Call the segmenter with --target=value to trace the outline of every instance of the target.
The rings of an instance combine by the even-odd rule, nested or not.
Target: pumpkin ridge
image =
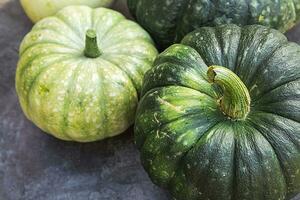
[[[280,186],[284,186],[284,189],[280,188],[284,191],[281,191],[281,197],[283,192],[285,196],[286,195],[287,187],[285,176],[283,169],[281,165],[281,160],[278,158],[275,150],[266,137],[264,137],[263,133],[254,127],[248,121],[242,124],[236,124],[235,128],[236,130],[235,134],[236,134],[235,140],[242,141],[241,135],[242,136],[246,137],[247,142],[251,147],[251,149],[254,153],[254,158],[258,160],[262,160],[262,158],[266,155],[263,155],[267,152],[263,152],[261,149],[266,150],[260,145],[265,144],[272,148],[272,152],[275,157],[275,164],[273,161],[272,163],[277,165],[277,166],[280,171],[280,176],[278,177],[281,177],[283,182],[281,182]],[[264,166],[259,164],[257,167],[259,167],[258,171],[262,172],[262,176],[265,176],[268,171]],[[270,199],[272,198],[268,198],[269,193],[267,193],[271,191],[267,190],[268,192],[264,191],[261,198],[264,199]],[[237,126],[242,126],[246,132],[243,132],[239,131]],[[267,188],[270,189],[269,187],[265,182],[262,186]],[[243,149],[243,145],[240,146],[240,147],[235,150],[238,150]],[[239,186],[239,183],[234,186]],[[262,140],[258,139],[260,138],[264,140]],[[251,163],[250,165],[250,170],[251,168]],[[272,175],[274,174],[271,171]],[[236,199],[240,199],[238,198],[236,197]],[[240,181],[242,181],[241,178]],[[243,134],[246,133],[248,134]],[[242,192],[244,191],[239,191]]]
[[[174,85],[168,84],[170,85],[164,85],[156,86],[150,89],[149,88],[147,92],[146,90],[146,92],[142,90],[142,98],[144,95],[145,97],[147,93],[152,90],[165,87],[169,87],[176,86],[190,89],[194,90],[198,92],[206,95],[211,98],[215,100],[217,100],[217,98],[213,96],[211,96],[211,95],[204,92],[198,90],[194,88],[190,87],[187,85],[182,85],[184,84],[180,85]]]
[[[215,122],[214,124],[207,128],[204,132],[191,147],[192,148],[190,148],[184,153],[183,154],[178,162],[180,164],[176,165],[178,166],[174,175],[170,181],[171,183],[176,176],[178,172],[181,172],[178,170],[182,170],[179,168],[182,167],[183,163],[185,162],[185,158],[188,154],[197,144],[200,140],[208,134],[209,134],[211,130],[215,128],[221,124],[223,123],[221,122]],[[168,187],[170,187],[169,185]]]
[[[259,72],[257,71],[262,70],[266,67],[263,64],[267,63],[273,56],[277,51],[278,50],[288,43],[288,42],[285,36],[284,40],[279,39],[275,41],[279,44],[277,45],[276,43],[276,47],[270,51],[269,49],[268,54],[269,55],[264,56],[263,59],[260,60],[260,62],[255,63],[255,66],[253,66],[253,62],[251,68],[255,67],[255,69],[252,73],[250,77],[245,77],[246,80],[244,80],[245,85],[249,86],[250,89],[252,85],[255,78],[255,75]],[[259,37],[262,39],[258,41],[260,42],[258,43],[264,43],[265,46],[268,40],[268,36],[272,34],[274,34],[274,30],[269,28],[268,29],[264,29],[268,31],[267,32],[263,32],[263,37],[260,32]],[[243,71],[237,71],[237,69],[235,69],[235,72],[240,76],[241,73],[246,73]],[[256,35],[258,31],[261,31],[261,29],[256,29],[255,32]],[[253,25],[249,25],[245,27],[249,27],[248,28],[255,26]],[[243,55],[244,51],[243,52],[238,54],[237,56]],[[242,58],[239,62],[243,62]],[[240,63],[236,65],[240,67]],[[263,27],[260,25],[258,25],[258,27]],[[264,46],[261,47],[264,48]],[[243,31],[242,34],[244,33]]]
[[[56,16],[52,16],[54,19],[60,22],[60,25],[62,25],[68,29],[70,33],[70,34],[74,35],[77,39],[79,41],[76,41],[77,43],[81,41],[81,38],[80,37],[72,27],[63,20],[55,15]]]
[[[75,51],[73,50],[78,51],[80,50],[78,49],[70,47],[72,46],[67,46],[61,43],[48,41],[44,41],[42,42],[36,43],[29,46],[27,46],[29,47],[24,49],[26,50],[22,51],[23,52],[19,55],[22,56],[23,56],[26,51],[31,50],[31,48],[37,47],[35,46],[37,45],[52,44],[59,46],[59,47],[69,49]],[[69,53],[64,53],[67,54],[75,54],[72,52],[67,52]],[[48,52],[47,54],[49,54]],[[59,54],[61,54],[60,52]]]
[[[70,28],[68,29],[72,30],[72,33],[78,37],[79,41],[83,40],[82,39],[79,32],[77,31],[79,30],[73,29],[75,28],[66,21],[65,20],[62,15],[60,15],[56,14],[58,15],[53,16],[58,19],[62,22],[68,27]]]
[[[249,56],[247,52],[246,56],[244,51],[249,49],[243,49],[243,52],[241,49],[243,44],[240,41],[243,41],[243,39],[249,39],[249,28],[251,32],[251,36],[255,36],[254,37],[259,34],[260,36],[259,41],[258,39],[257,45],[258,45],[262,42],[266,41],[267,40],[266,36],[270,33],[270,29],[268,28],[266,28],[260,25],[255,26],[251,25],[247,25],[244,29],[241,29],[241,33],[239,42],[238,52],[237,57],[241,59],[237,59],[237,62],[233,71],[239,76],[240,76],[240,65],[244,62],[243,58]],[[262,27],[268,32],[263,31],[261,27]],[[250,29],[251,27],[255,27],[257,29]],[[255,68],[258,69],[259,65]],[[255,44],[253,41],[252,45]],[[263,35],[263,36],[260,35],[264,34]],[[252,74],[255,75],[255,73]],[[253,52],[252,54],[254,54]]]
[[[267,114],[272,115],[285,119],[287,119],[294,122],[299,123],[300,123],[300,122],[290,118],[283,116],[279,114],[270,112],[262,111],[263,114]],[[300,151],[300,145],[296,143],[296,141],[288,134],[286,134],[290,141],[297,147],[298,151]],[[282,129],[280,126],[281,130],[282,130]]]
[[[58,63],[56,62],[54,62],[48,65],[49,66],[44,66],[44,68],[40,69],[40,70],[34,78],[30,84],[27,91],[26,103],[27,103],[26,107],[28,107],[30,98],[30,94],[32,90],[32,88],[37,80],[38,80],[38,76],[39,77],[48,70],[54,67],[54,68],[58,66],[54,64]],[[62,58],[58,60],[63,61],[66,60],[64,59],[66,58]]]
[[[131,70],[128,70],[129,72],[127,75],[127,71],[126,67],[124,67],[124,69],[120,67],[123,72],[129,77],[129,75],[131,80],[132,78],[132,83],[136,90],[139,97],[140,98],[142,83],[144,75],[147,70],[145,70],[142,68],[140,68],[136,69],[136,75],[133,73],[131,76],[130,73]],[[120,57],[119,58],[119,60],[122,60],[122,58],[124,62],[128,62],[128,60],[135,59],[137,59],[137,57],[135,57],[132,55],[126,55],[118,54],[117,57],[119,56],[124,56],[124,58]],[[119,65],[113,61],[114,56],[110,54],[110,55],[106,57],[106,60],[111,62],[112,64]],[[144,66],[147,66],[148,70],[151,68],[152,64],[150,61],[144,61]],[[139,65],[139,62],[135,61],[135,64]],[[135,76],[139,76],[139,79],[135,78],[134,78]],[[131,77],[132,75],[133,77]],[[133,84],[134,83],[136,84]]]
[[[133,79],[126,71],[122,69],[123,68],[111,60],[106,59],[108,58],[101,57],[101,59],[111,64],[117,68],[125,74],[129,79],[134,87],[137,94],[139,94],[139,92],[137,90],[138,86],[136,85],[138,85]]]
[[[262,110],[264,109],[258,109],[260,110],[256,110],[265,114],[268,114],[278,116],[282,118],[283,118],[293,121],[297,123],[300,123],[300,121],[296,120],[286,116],[276,113],[268,111]]]
[[[248,84],[251,85],[251,82],[252,84],[254,80],[253,79],[255,78],[255,74],[257,74],[258,70],[264,69],[265,65],[262,65],[268,62],[277,51],[277,50],[281,49],[284,45],[288,43],[288,41],[285,42],[277,46],[269,55],[265,57],[266,58],[262,60],[261,63],[260,62],[253,73],[252,77],[248,80]]]
[[[45,41],[47,42],[41,42],[33,44],[28,46],[28,48],[26,48],[20,52],[20,57],[24,55],[27,51],[31,50],[35,47],[39,47],[39,45],[45,45],[43,44],[50,45],[48,44],[53,45],[51,44],[55,45],[59,46],[58,47],[66,49],[70,49],[70,50],[74,51],[74,52],[66,52],[63,54],[75,54],[73,53],[76,51],[78,51],[78,49],[66,47],[64,47],[64,45],[60,43],[56,42],[52,42],[48,41],[49,42]],[[50,54],[49,51],[47,54],[49,55]],[[55,54],[61,54],[63,53],[57,53]],[[52,53],[56,53],[55,52],[50,52]]]
[[[27,63],[22,64],[22,68],[20,68],[19,73],[21,73],[17,75],[20,77],[23,77],[24,74],[26,69],[28,69],[36,59],[40,59],[44,57],[46,58],[54,55],[60,55],[60,54],[52,52],[53,53],[47,53],[39,55],[35,57],[33,57],[26,62]],[[61,57],[61,59],[58,59],[59,62],[64,60],[66,59],[70,59],[73,57],[71,56],[66,56],[69,54],[65,54],[67,55]]]
[[[70,105],[69,101],[70,99],[70,94],[71,94],[75,84],[76,80],[80,73],[79,73],[82,67],[82,65],[83,61],[80,61],[80,65],[79,63],[72,73],[72,79],[71,77],[67,86],[68,89],[66,91],[67,94],[65,95],[64,100],[62,115],[61,127],[61,131],[63,135],[64,135],[68,138],[74,140],[74,139],[71,135],[67,134],[66,130],[68,126],[68,110],[70,109]]]
[[[286,177],[286,173],[284,169],[284,166],[283,166],[280,158],[278,154],[273,145],[263,133],[258,129],[256,127],[255,123],[251,121],[248,121],[254,126],[250,126],[253,128],[261,134],[264,139],[265,137],[265,139],[269,144],[273,151],[276,156],[276,158],[278,161],[280,167],[281,173],[283,176],[285,183],[285,195],[287,195],[288,182]]]
[[[106,39],[104,38],[109,34],[111,30],[117,26],[118,26],[121,21],[125,20],[127,19],[121,18],[120,18],[114,22],[115,23],[111,25],[106,32],[102,35],[101,39],[101,41]],[[96,26],[98,27],[97,24]]]
[[[204,132],[191,147],[191,148],[184,153],[183,154],[179,162],[178,167],[174,175],[169,184],[171,184],[174,180],[176,178],[176,174],[178,177],[179,172],[182,172],[180,171],[181,169],[183,173],[185,171],[182,168],[183,164],[181,164],[185,162],[185,160],[186,156],[194,149],[201,140],[204,137],[211,133],[212,130],[216,129],[224,123],[225,122],[220,121],[216,121],[218,122],[214,122],[216,123],[212,125],[205,131]],[[171,188],[171,192],[173,192],[173,189]],[[170,189],[170,186],[168,186],[169,187]]]
[[[151,134],[156,134],[156,130],[161,129],[161,128],[166,126],[173,122],[174,122],[181,119],[185,117],[189,117],[196,116],[199,114],[195,112],[196,113],[190,113],[183,115],[180,116],[170,120],[170,121],[163,123],[158,125],[158,127],[153,129],[149,131],[146,132],[149,132]],[[141,149],[142,149],[147,138],[148,137],[143,137],[143,142],[140,144],[138,144],[138,148]],[[138,116],[141,113],[137,113]]]
[[[56,35],[58,35],[66,39],[69,42],[63,42],[65,43],[58,41],[60,42],[57,42],[49,40],[42,40],[38,42],[32,43],[31,47],[32,46],[33,46],[40,43],[45,43],[49,42],[52,43],[56,43],[69,48],[76,49],[81,49],[80,42],[75,40],[71,37],[66,37],[66,34],[62,34],[59,30],[51,29],[43,27],[41,28],[37,28],[30,32],[32,33],[41,32],[42,35],[44,31],[47,31],[53,33],[54,37]],[[69,44],[76,45],[76,47],[74,46],[72,46]]]
[[[265,93],[261,94],[259,94],[261,95],[255,98],[253,98],[253,102],[255,102],[259,100],[265,95],[266,95],[275,90],[278,88],[279,88],[291,82],[295,82],[300,80],[300,77],[295,78],[297,79],[292,80],[288,80],[274,87],[269,89],[269,90],[263,92]]]
[[[160,61],[161,62],[158,62],[154,63],[155,66],[159,66],[163,64],[171,64],[179,66],[186,64],[190,65],[191,63],[186,63],[183,61],[179,59],[175,59],[169,58],[164,56],[162,59],[164,59],[162,62],[161,59],[161,57],[157,57],[156,61]],[[204,71],[202,71],[200,70],[202,69],[194,67],[196,68],[192,68],[195,69],[204,80],[208,81],[207,77]],[[208,67],[207,63],[205,63],[201,55],[199,53],[199,56],[203,61],[207,68],[208,68]],[[192,64],[197,65],[199,65],[199,63],[193,62]]]
[[[105,79],[103,72],[100,68],[100,64],[97,68],[98,75],[100,79],[100,95],[98,97],[100,104],[99,102],[99,107],[103,110],[102,114],[102,118],[105,119],[107,119],[107,112],[106,108],[107,96],[105,93],[105,88],[103,79]],[[103,131],[104,129],[106,133],[107,131],[107,123],[103,123]],[[101,137],[105,138],[108,136],[106,135],[104,135]],[[98,134],[100,131],[99,129],[97,134],[99,136],[101,136]],[[102,101],[101,99],[102,97]]]
[[[215,35],[217,42],[218,40],[219,48],[221,49],[221,53],[222,57],[228,56],[229,55],[225,55],[223,46],[224,42],[224,38],[222,37],[223,33],[222,33],[223,31],[222,26],[218,26],[220,27],[216,27],[215,31]],[[231,32],[234,29],[238,29],[240,33],[238,39],[239,40],[235,42],[238,43],[237,52],[239,52],[240,48],[240,42],[242,35],[242,33],[241,28],[235,25],[232,27],[230,27]],[[230,66],[224,66],[235,72],[235,69],[237,65],[238,59],[238,54],[239,53],[235,54],[234,64],[233,67],[235,68],[231,69],[230,68]],[[224,58],[222,58],[222,61],[224,61]]]
[[[55,70],[60,72],[65,69],[62,67],[60,67],[63,60],[60,64],[60,65],[57,65],[57,63],[52,64],[40,72],[35,76],[33,81],[28,90],[28,94],[26,98],[27,106],[28,108],[32,109],[31,102],[31,101],[35,99],[33,98],[32,97],[35,88],[41,87],[41,85],[37,84],[36,84],[44,74],[48,72],[48,70],[52,70],[56,68],[58,68],[58,70]],[[30,120],[33,121],[35,120],[38,115],[39,117],[39,119],[44,120],[45,116],[43,113],[44,102],[41,102],[41,106],[38,108],[38,112],[35,112],[35,116],[33,118],[30,112],[29,113]],[[44,131],[48,133],[50,133],[49,124],[46,124],[46,125],[42,127],[43,126],[39,127]],[[52,76],[49,82],[53,81],[56,77],[54,76]],[[49,88],[48,91],[49,93]],[[38,122],[37,124],[39,124]]]
[[[283,87],[284,87],[288,84],[292,84],[300,82],[300,78],[297,80],[291,81],[285,84],[278,87],[267,93],[264,93],[259,99],[252,101],[254,106],[257,106],[255,105],[260,104],[261,100],[272,93],[272,92],[276,92],[274,91],[279,90]],[[275,99],[272,101],[267,101],[268,104],[277,103],[279,102],[277,101],[279,100]],[[293,96],[297,99],[299,97],[297,96]],[[291,100],[296,100],[294,99],[288,99]],[[265,104],[264,102],[263,105]]]

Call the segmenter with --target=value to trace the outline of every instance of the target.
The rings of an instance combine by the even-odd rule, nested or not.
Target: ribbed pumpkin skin
[[[179,42],[184,36],[186,34],[197,28],[205,26],[213,26],[231,23],[239,25],[261,24],[278,29],[283,32],[291,28],[300,18],[300,0],[215,0],[213,1],[209,0],[127,0],[131,12],[138,22],[152,35],[154,39],[161,48],[166,48],[175,41]]]
[[[35,23],[40,20],[46,17],[54,15],[61,9],[67,6],[74,5],[83,5],[88,6],[93,8],[102,7],[106,7],[110,5],[113,1],[114,0],[20,0],[20,2],[24,10],[29,18]]]
[[[158,56],[153,67],[146,73],[142,91],[142,98],[138,107],[135,126],[135,141],[141,152],[142,163],[154,183],[170,190],[172,195],[178,200],[279,200],[288,199],[300,192],[300,48],[297,44],[288,42],[285,36],[278,31],[257,25],[246,26],[242,29],[234,25],[225,25],[214,28],[203,27],[191,33],[184,38],[181,44],[176,44],[170,47]],[[231,69],[243,82],[247,86],[252,100],[250,111],[245,120],[234,120],[227,117],[220,111],[219,102],[222,92],[219,88],[208,82],[207,73],[208,66],[219,65]]]
[[[27,117],[43,130],[61,139],[85,142],[98,140],[120,134],[133,123],[140,90],[144,73],[151,67],[157,52],[149,35],[137,24],[128,20],[118,12],[103,8],[94,9],[84,6],[72,6],[62,10],[56,16],[44,19],[36,24],[30,33],[26,35],[20,47],[20,57],[16,74],[16,88],[22,108]],[[98,45],[102,54],[99,58],[89,58],[84,55],[86,29],[93,29],[97,32]]]

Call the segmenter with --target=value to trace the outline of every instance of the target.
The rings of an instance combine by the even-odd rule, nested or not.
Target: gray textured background
[[[0,200],[165,200],[169,199],[167,193],[153,185],[140,165],[138,152],[132,142],[132,128],[120,136],[99,142],[87,144],[80,144],[60,141],[43,133],[25,118],[19,106],[14,87],[14,81],[19,44],[24,35],[29,31],[32,25],[23,12],[18,0],[0,0]],[[290,40],[300,43],[300,26],[288,33]],[[120,10],[124,13],[128,13],[124,1],[120,0],[114,5],[115,9]]]

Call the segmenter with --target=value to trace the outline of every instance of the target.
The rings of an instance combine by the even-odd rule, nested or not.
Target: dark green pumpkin
[[[170,190],[172,195],[178,200],[279,200],[288,199],[300,192],[300,46],[294,43],[288,42],[285,36],[276,30],[257,25],[252,25],[241,28],[235,25],[224,25],[213,28],[204,27],[189,34],[184,38],[181,44],[176,44],[170,47],[157,57],[153,68],[146,73],[143,86],[142,98],[138,108],[135,127],[135,141],[141,152],[141,159],[144,167],[149,174],[153,182]]]
[[[259,24],[269,26],[278,29],[283,32],[291,28],[300,18],[300,0],[215,0],[214,1],[208,0],[127,0],[131,12],[138,22],[152,34],[158,45],[163,48],[167,47],[175,41],[180,41],[184,35],[197,28],[205,26],[213,26],[228,23],[233,23],[239,25]]]

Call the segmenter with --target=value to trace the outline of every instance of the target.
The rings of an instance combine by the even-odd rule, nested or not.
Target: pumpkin
[[[258,25],[249,25],[242,28],[235,25],[223,25],[215,27],[203,27],[187,35],[180,44],[174,44],[158,56],[154,63],[154,67],[146,73],[142,89],[142,98],[138,107],[135,128],[135,141],[141,152],[141,161],[153,182],[170,190],[175,199],[182,200],[200,200],[204,199],[221,200],[272,200],[287,199],[300,192],[300,46],[294,43],[288,42],[285,36],[276,30]]]
[[[102,7],[106,7],[110,5],[113,1],[114,0],[21,0],[20,2],[25,12],[30,19],[35,23],[40,20],[46,17],[51,16],[55,14],[61,9],[67,6],[74,5],[84,5],[89,6],[93,8]]]
[[[28,118],[44,131],[60,139],[84,142],[99,140],[119,134],[125,130],[133,123],[144,73],[151,67],[157,52],[150,37],[140,26],[126,18],[118,12],[104,8],[92,9],[85,6],[70,6],[57,13],[55,16],[43,19],[34,26],[30,33],[25,36],[20,47],[20,55],[16,75],[16,89],[22,109]]]
[[[197,28],[205,26],[214,26],[224,24],[233,23],[239,25],[259,24],[269,26],[278,29],[283,32],[291,28],[300,18],[300,0],[284,0],[280,1],[268,0],[251,0],[247,1],[243,0],[216,0],[212,1],[208,0],[127,0],[131,13],[142,26],[152,35],[154,39],[161,48],[165,48],[167,47],[175,42],[179,42],[186,34]]]

